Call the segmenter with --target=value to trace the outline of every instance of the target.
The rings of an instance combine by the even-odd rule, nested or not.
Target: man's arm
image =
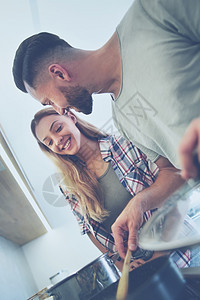
[[[197,147],[197,153],[199,164],[200,162],[200,119],[195,119],[190,125],[186,131],[185,134],[182,139],[179,148],[179,153],[181,165],[182,167],[181,176],[185,179],[193,178],[197,176],[197,169],[194,164],[194,152]]]
[[[167,30],[171,31],[175,34],[180,35],[184,39],[190,40],[195,43],[199,43],[200,39],[199,12],[200,8],[200,0],[181,0],[177,1],[171,0],[165,1],[167,0],[150,0],[152,1],[144,0],[140,0],[140,2],[147,15],[159,26],[161,26]]]
[[[123,239],[124,231],[128,231],[128,248],[132,251],[136,250],[137,246],[137,235],[139,229],[143,223],[143,218],[144,212],[152,209],[159,208],[169,196],[171,194],[179,187],[184,183],[184,181],[179,174],[179,170],[174,167],[166,158],[160,157],[156,162],[157,166],[159,167],[160,171],[156,180],[151,186],[145,189],[132,198],[112,226],[112,230],[114,238],[118,251],[120,255],[123,259],[125,258],[126,250],[124,247]]]

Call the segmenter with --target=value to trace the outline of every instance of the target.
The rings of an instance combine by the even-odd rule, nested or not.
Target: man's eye
[[[56,130],[56,132],[60,132],[62,128],[60,124],[59,126]]]
[[[43,105],[45,106],[50,105],[50,106],[54,104],[51,100],[47,99],[44,103]]]
[[[53,143],[51,139],[48,144],[48,146],[51,146]]]

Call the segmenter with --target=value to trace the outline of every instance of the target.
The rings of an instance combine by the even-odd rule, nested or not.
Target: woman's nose
[[[57,138],[56,136],[56,144],[58,147],[61,143],[62,145],[63,137],[62,136],[58,136]]]

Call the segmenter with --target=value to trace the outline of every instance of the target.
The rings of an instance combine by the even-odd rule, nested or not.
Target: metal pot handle
[[[112,253],[109,257],[114,263],[120,258],[121,261],[120,255],[119,257],[119,254],[117,250],[116,252]],[[107,253],[108,253],[108,252],[107,251]]]

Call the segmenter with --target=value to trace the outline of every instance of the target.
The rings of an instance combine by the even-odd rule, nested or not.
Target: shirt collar
[[[98,140],[99,144],[100,150],[103,160],[107,161],[111,161],[110,160],[112,156],[111,149],[111,145],[110,141],[109,136],[108,137],[102,138]]]

